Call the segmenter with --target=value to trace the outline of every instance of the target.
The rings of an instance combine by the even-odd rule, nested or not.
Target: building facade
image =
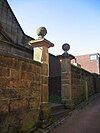
[[[77,56],[76,55],[76,59],[72,61],[72,63],[76,63],[80,64],[82,68],[92,73],[100,74],[100,54],[99,53],[95,53],[93,54],[89,54]]]

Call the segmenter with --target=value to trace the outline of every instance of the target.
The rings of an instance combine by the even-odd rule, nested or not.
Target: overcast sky
[[[34,38],[37,38],[36,31],[37,27],[43,26],[47,28],[48,34],[44,37],[56,45],[52,48],[50,48],[50,53],[57,55],[57,54],[61,54],[63,53],[62,48],[62,44],[66,43],[70,43],[71,48],[69,52],[70,53],[74,55],[80,55],[90,53],[100,53],[100,0],[8,0],[9,3],[11,7],[21,26],[25,33]]]

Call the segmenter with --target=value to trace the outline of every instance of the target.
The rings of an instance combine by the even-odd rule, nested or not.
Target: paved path
[[[61,123],[63,124],[61,124],[51,131],[50,133],[100,133],[100,96],[98,97],[83,109],[78,111],[76,111],[71,115],[72,116],[66,119],[66,120]]]

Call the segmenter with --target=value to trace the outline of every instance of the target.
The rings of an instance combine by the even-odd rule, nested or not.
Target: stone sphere
[[[68,51],[70,49],[70,45],[66,43],[62,45],[62,49],[65,51]]]
[[[37,35],[41,37],[44,37],[47,33],[47,31],[45,27],[39,27],[37,30]]]

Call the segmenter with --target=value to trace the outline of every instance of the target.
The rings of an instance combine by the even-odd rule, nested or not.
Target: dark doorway
[[[49,57],[49,102],[54,103],[60,103],[61,101],[61,67],[60,62],[58,57],[50,54]]]

